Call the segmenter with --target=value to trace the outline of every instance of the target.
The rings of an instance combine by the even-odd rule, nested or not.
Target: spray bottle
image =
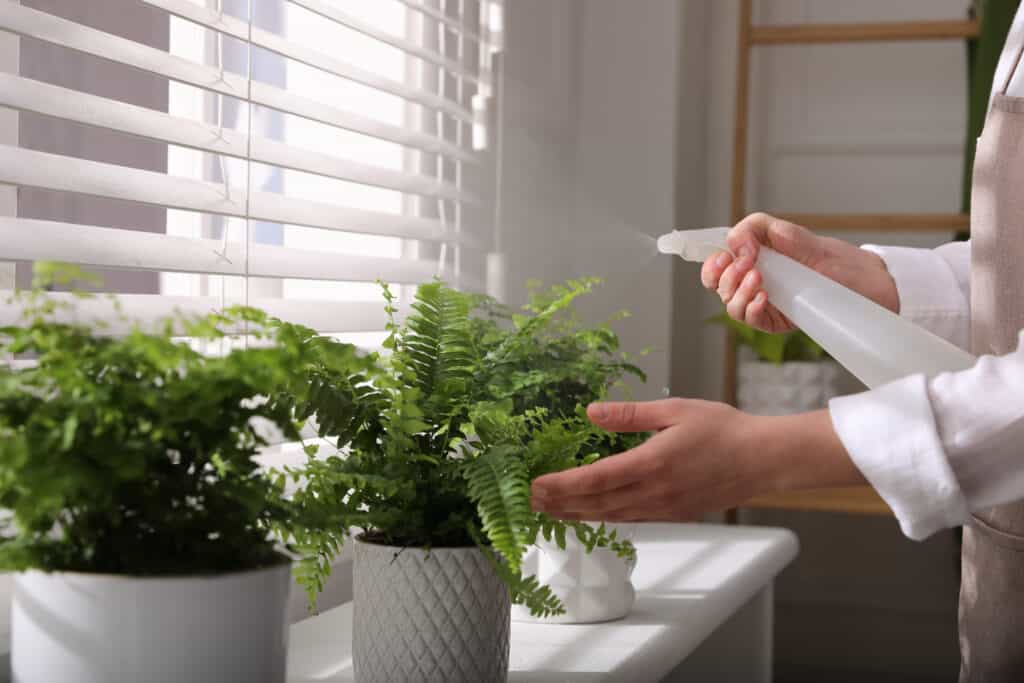
[[[943,372],[963,370],[974,365],[976,358],[958,347],[782,254],[761,245],[756,265],[763,278],[763,287],[769,294],[769,301],[868,387],[873,388],[909,375],[922,373],[930,377]],[[678,255],[688,261],[701,262],[718,251],[729,251],[726,241],[729,228],[711,228],[699,230],[678,230],[660,237],[657,243],[659,252]]]

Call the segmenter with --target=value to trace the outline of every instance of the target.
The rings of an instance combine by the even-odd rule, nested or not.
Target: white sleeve
[[[965,523],[971,511],[1024,498],[1024,334],[1015,352],[1001,357],[984,356],[970,370],[942,374],[928,381],[921,375],[908,377],[875,390],[830,401],[829,408],[835,430],[856,465],[895,513],[905,535],[922,540],[939,529]],[[900,314],[965,348],[969,337],[969,244],[953,243],[934,250],[870,247],[884,259],[897,284],[901,305]]]
[[[970,242],[952,242],[935,249],[920,249],[867,245],[862,247],[881,256],[896,284],[900,305],[900,315],[964,349],[969,345],[970,311]]]
[[[942,374],[927,382],[922,375],[908,377],[876,390],[832,400],[829,405],[834,427],[855,464],[896,514],[904,534],[919,540],[942,528],[959,525],[967,520],[968,512],[1024,499],[1024,332],[1016,351],[1003,356],[984,356],[969,370]]]

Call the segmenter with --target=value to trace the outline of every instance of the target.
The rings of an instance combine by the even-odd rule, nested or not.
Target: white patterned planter
[[[566,548],[561,550],[555,542],[539,538],[536,544],[528,549],[523,562],[523,575],[535,575],[541,584],[549,586],[566,609],[565,614],[542,618],[532,616],[526,607],[519,605],[512,605],[512,618],[516,621],[575,624],[609,621],[622,618],[628,614],[634,602],[635,592],[631,579],[635,563],[619,557],[609,549],[596,549],[590,554],[571,531],[566,538]],[[620,539],[627,540],[633,535],[635,525],[614,525]]]
[[[420,683],[490,683],[507,680],[510,630],[510,601],[508,588],[498,577],[486,557],[477,548],[436,548],[429,551],[368,543],[357,539],[355,543],[354,583],[353,652],[355,675],[359,683],[387,683],[413,681]]]
[[[815,362],[789,362],[778,364],[763,362],[743,362],[739,365],[737,406],[743,411],[755,415],[780,415],[800,413],[824,408],[830,399],[854,390],[852,377],[834,361],[827,360]]]
[[[78,573],[47,573],[31,571],[15,575],[12,608],[12,682],[17,683],[237,683],[282,683],[285,679],[288,626],[286,613],[291,580],[289,563],[265,569],[220,575],[175,577],[139,577]]]

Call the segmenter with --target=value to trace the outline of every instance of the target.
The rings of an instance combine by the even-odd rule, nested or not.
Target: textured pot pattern
[[[438,548],[429,550],[388,546],[356,541],[354,572],[353,662],[356,678],[360,683],[418,682],[487,683],[507,680],[510,634],[510,602],[508,589],[495,573],[487,558],[476,548]]]
[[[288,563],[269,568],[223,575],[188,577],[135,577],[97,574],[25,572],[15,575],[12,608],[12,682],[21,683],[282,683],[285,679],[288,629],[287,608],[291,579]]]
[[[555,542],[539,538],[537,543],[529,548],[524,558],[523,571],[525,575],[535,575],[542,584],[548,585],[562,602],[566,612],[561,615],[540,618],[532,616],[527,608],[519,605],[512,605],[512,617],[514,621],[573,624],[592,623],[619,619],[629,614],[635,599],[635,589],[630,579],[636,562],[624,560],[608,549],[596,549],[590,554],[571,531],[566,538],[566,548],[561,550]],[[635,525],[614,525],[620,538],[627,540],[633,535]]]
[[[764,362],[742,362],[738,371],[738,407],[745,412],[757,415],[784,415],[816,410],[825,407],[829,399],[855,390],[855,381],[843,368],[833,361],[814,362],[789,362],[776,365]]]

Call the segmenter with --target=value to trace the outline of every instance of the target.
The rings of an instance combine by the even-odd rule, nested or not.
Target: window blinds
[[[128,317],[144,322],[178,310],[202,312],[238,302],[259,306],[274,315],[330,332],[363,332],[383,329],[384,319],[375,280],[412,285],[439,276],[466,289],[482,289],[491,232],[492,158],[485,145],[493,76],[492,58],[500,47],[501,3],[490,0],[123,0],[0,0],[0,30],[21,40],[21,68],[0,62],[0,106],[20,113],[20,144],[0,144],[0,183],[18,187],[18,210],[0,218],[0,261],[21,263],[18,279],[24,283],[27,261],[60,260],[104,270]],[[102,301],[78,306],[75,316],[105,316]],[[122,287],[124,272],[159,274]],[[0,308],[0,324],[14,322],[16,310]],[[149,86],[131,86],[140,77]]]

